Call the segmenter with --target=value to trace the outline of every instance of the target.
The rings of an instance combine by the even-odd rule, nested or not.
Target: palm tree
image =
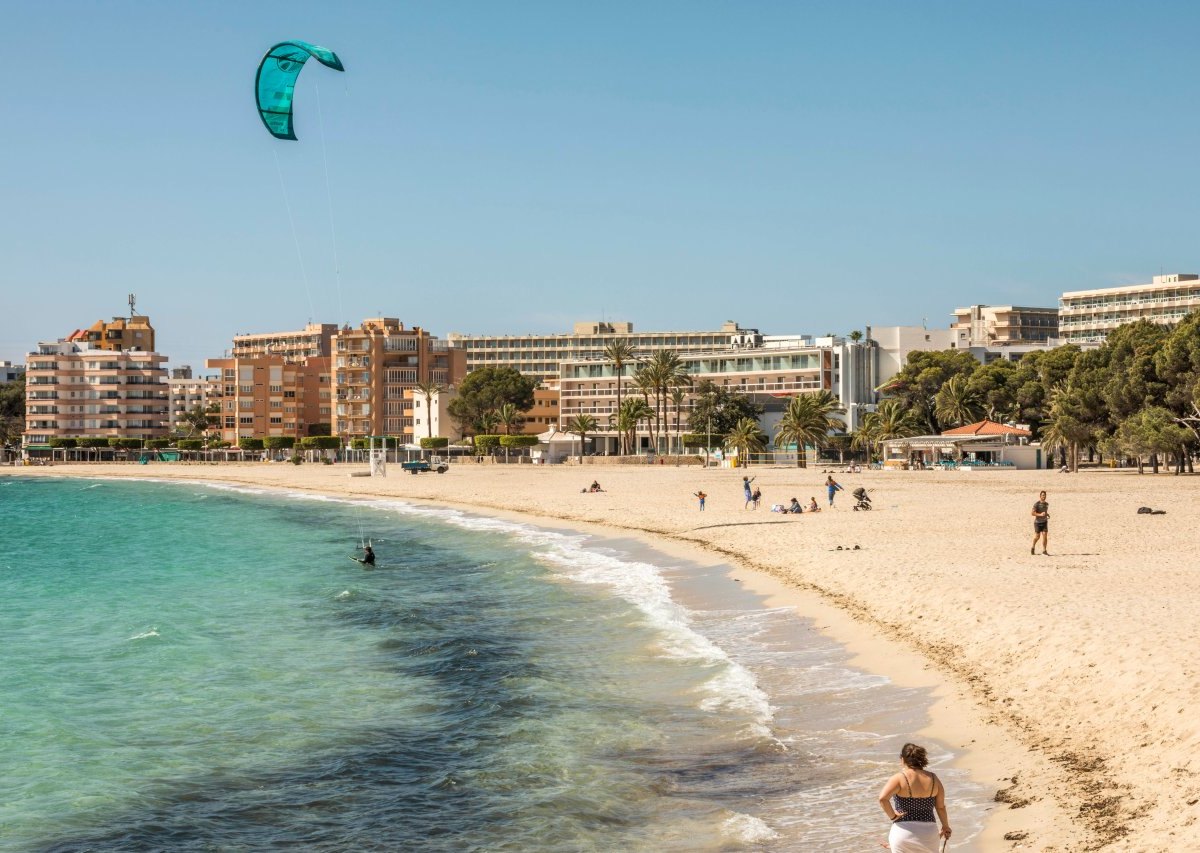
[[[523,426],[524,418],[522,411],[511,403],[505,403],[496,410],[497,420],[499,426],[503,426],[506,434],[512,434],[512,428]]]
[[[499,417],[495,410],[489,410],[478,416],[474,424],[475,429],[477,434],[493,434],[499,423]]]
[[[941,423],[953,426],[961,426],[978,421],[984,411],[983,402],[977,390],[969,386],[967,377],[961,373],[952,377],[940,388],[935,397],[935,405],[934,414]]]
[[[870,413],[864,417],[862,423],[853,440],[857,446],[866,448],[869,454],[877,448],[882,453],[882,442],[892,439],[910,437],[919,434],[920,426],[912,410],[905,407],[902,401],[896,398],[888,398],[879,403],[875,412]]]
[[[645,400],[637,397],[631,397],[624,400],[621,408],[617,414],[610,417],[610,423],[618,432],[622,445],[631,452],[635,452],[638,423],[644,420],[648,420],[654,416],[654,411]]]
[[[687,392],[684,387],[680,386],[673,388],[670,392],[670,398],[675,411],[675,424],[676,440],[678,443],[678,452],[682,455],[683,450],[682,445],[681,416],[683,405],[687,398]]]
[[[667,400],[671,389],[685,387],[691,384],[691,379],[684,369],[683,363],[676,351],[671,350],[656,351],[645,368],[653,384],[657,414],[655,420],[656,432],[655,451],[659,452],[659,441],[669,425],[667,418]]]
[[[854,330],[849,333],[848,337],[851,341],[856,343],[862,340],[864,336],[862,332],[858,330]]]
[[[635,360],[637,354],[632,344],[626,340],[620,339],[612,339],[605,347],[603,353],[606,360],[612,363],[617,380],[617,392],[616,411],[619,412],[622,404],[622,384],[624,367]],[[623,448],[619,448],[619,452],[623,452]]]
[[[755,452],[762,452],[765,447],[765,437],[757,421],[753,418],[742,418],[734,427],[725,438],[725,448],[733,448],[738,451],[739,459],[745,460],[740,464],[748,464],[750,453]]]
[[[649,365],[641,365],[633,376],[633,383],[641,394],[644,401],[652,416],[656,416],[656,409],[651,404],[651,394],[655,394],[655,403],[657,403],[657,382],[653,371]],[[652,423],[650,429],[651,444],[655,444],[656,438]]]
[[[447,390],[446,386],[432,381],[417,382],[415,386],[415,391],[425,397],[426,407],[427,436],[432,439],[432,398],[436,395],[443,393]]]
[[[797,395],[791,399],[778,427],[775,440],[777,446],[781,441],[795,444],[797,452],[797,467],[806,467],[805,445],[810,445],[819,450],[827,443],[829,433],[842,423],[834,416],[845,412],[836,397],[826,389],[815,394]]]
[[[579,434],[580,438],[579,463],[582,464],[583,449],[587,434],[595,432],[598,425],[596,419],[590,415],[576,415],[567,422],[567,431]]]

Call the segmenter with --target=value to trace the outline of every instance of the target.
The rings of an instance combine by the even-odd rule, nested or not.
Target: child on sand
[[[753,509],[755,510],[759,509],[760,504],[762,495],[761,490],[757,488],[755,488],[752,495]]]
[[[705,511],[705,502],[707,497],[706,493],[702,491],[698,491],[693,495],[698,498],[699,502],[699,509],[701,512]]]
[[[751,485],[756,478],[751,478],[747,476],[743,476],[743,489],[745,501],[744,509],[749,508],[753,500]]]
[[[829,507],[833,509],[836,492],[842,490],[842,487],[831,476],[828,476],[825,484],[827,489]]]
[[[820,512],[821,510],[814,495],[810,499],[809,512]]]

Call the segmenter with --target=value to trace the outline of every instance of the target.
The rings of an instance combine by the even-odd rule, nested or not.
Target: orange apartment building
[[[221,439],[236,445],[239,438],[259,438],[286,436],[299,439],[312,434],[325,434],[320,425],[330,426],[332,422],[332,392],[329,357],[290,358],[282,355],[249,355],[244,357],[208,359],[205,366],[218,371],[218,395],[208,401],[219,404],[218,429]]]
[[[110,324],[101,320],[86,330],[77,330],[65,339],[39,343],[37,352],[27,354],[26,391],[26,427],[23,444],[28,448],[44,445],[53,437],[115,437],[148,439],[168,436],[169,400],[166,365],[167,357],[154,351],[155,332],[146,315],[132,315],[128,318],[114,318]]]
[[[449,348],[446,341],[433,336],[418,326],[407,328],[396,318],[365,319],[357,328],[344,326],[333,337],[335,411],[333,432],[346,440],[371,436],[395,436],[403,443],[414,443],[426,434],[426,429],[418,429],[414,419],[414,390],[418,383],[430,382],[448,386],[460,382],[466,372],[465,351]]]

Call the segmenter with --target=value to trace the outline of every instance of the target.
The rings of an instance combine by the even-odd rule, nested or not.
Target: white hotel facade
[[[1060,298],[1058,336],[1061,343],[1096,344],[1104,341],[1108,333],[1122,325],[1144,319],[1158,324],[1172,325],[1200,307],[1200,275],[1185,273],[1157,275],[1147,284],[1065,292]]]

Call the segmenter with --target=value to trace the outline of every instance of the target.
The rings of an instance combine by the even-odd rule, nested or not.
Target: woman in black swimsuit
[[[879,800],[882,809],[892,822],[889,838],[891,853],[937,853],[938,838],[950,839],[952,831],[949,825],[945,806],[944,789],[936,775],[926,770],[928,761],[925,748],[909,743],[904,745],[901,754],[902,770],[889,779],[880,793]],[[939,832],[935,814],[942,827]]]

